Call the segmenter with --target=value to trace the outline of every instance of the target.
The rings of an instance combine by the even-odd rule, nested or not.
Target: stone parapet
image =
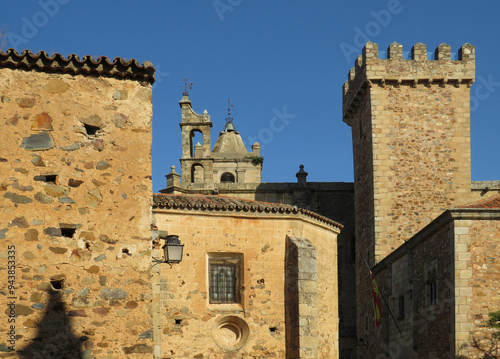
[[[402,52],[403,46],[395,42],[390,45],[387,51],[387,59],[379,59],[378,43],[368,42],[363,49],[362,55],[358,56],[355,62],[355,66],[349,71],[348,79],[343,86],[343,117],[345,122],[350,125],[353,113],[360,96],[367,88],[376,84],[383,87],[391,85],[397,87],[403,84],[414,86],[418,84],[424,84],[428,86],[435,84],[444,86],[448,84],[456,86],[465,85],[470,87],[475,79],[475,47],[467,43],[460,48],[458,54],[458,60],[451,60],[450,46],[444,43],[435,48],[435,60],[428,60],[426,45],[418,43],[412,48],[411,59],[403,59]]]

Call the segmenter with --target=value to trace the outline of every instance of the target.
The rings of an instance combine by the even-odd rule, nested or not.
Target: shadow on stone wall
[[[66,310],[66,306],[61,297],[62,292],[52,290],[48,292],[49,297],[45,312],[38,326],[38,331],[31,344],[26,347],[19,350],[18,354],[20,358],[28,358],[32,359],[41,358],[51,358],[66,359],[83,358],[82,353],[82,345],[79,339],[72,330],[70,323],[70,313]]]

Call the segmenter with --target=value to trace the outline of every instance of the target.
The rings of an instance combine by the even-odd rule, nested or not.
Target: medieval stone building
[[[355,183],[307,182],[307,174],[301,165],[294,183],[262,183],[262,159],[258,142],[248,152],[230,116],[212,148],[210,115],[195,113],[187,93],[181,98],[181,175],[173,167],[163,193],[151,195],[151,134],[153,66],[132,61],[83,58],[14,51],[0,52],[0,115],[3,128],[0,145],[0,238],[4,246],[0,251],[1,281],[9,284],[0,293],[6,309],[0,313],[0,357],[171,358],[477,358],[491,334],[484,326],[489,312],[499,309],[500,182],[472,182],[470,166],[470,91],[475,75],[475,48],[467,43],[459,51],[458,60],[451,60],[450,47],[442,43],[435,51],[435,59],[428,59],[425,44],[415,44],[410,59],[403,59],[401,44],[390,44],[386,58],[380,58],[377,44],[367,43],[344,85],[343,120],[352,128]],[[163,262],[162,239],[175,234],[185,247],[183,261],[170,265]],[[371,270],[380,288],[382,316],[379,327],[374,324]]]
[[[151,277],[151,198],[152,88],[154,69],[149,62],[142,66],[133,61],[81,58],[71,54],[67,59],[61,56],[10,50],[0,54],[0,120],[3,131],[0,136],[0,209],[1,269],[0,357],[37,358],[121,358],[137,356],[152,357]]]

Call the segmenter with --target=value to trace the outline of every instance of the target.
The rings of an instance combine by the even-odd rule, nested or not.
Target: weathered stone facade
[[[171,266],[159,265],[155,271],[154,285],[159,287],[160,311],[162,358],[188,357],[205,358],[338,358],[338,333],[337,250],[336,239],[341,226],[326,218],[293,206],[232,199],[218,196],[180,195],[155,195],[154,206],[155,223],[159,230],[177,235],[186,248],[183,262]],[[209,265],[211,258],[240,258],[241,264],[238,292],[241,300],[230,303],[212,303],[210,299],[209,276]]]
[[[0,332],[15,341],[15,355],[8,340],[0,341],[0,357],[73,356],[104,358],[210,358],[429,358],[480,357],[480,349],[492,335],[484,325],[490,311],[499,310],[500,181],[470,182],[469,88],[474,80],[474,47],[466,43],[459,51],[459,60],[451,60],[449,45],[441,44],[435,51],[436,60],[428,60],[425,44],[414,45],[411,60],[403,60],[401,44],[390,45],[387,59],[378,58],[378,45],[368,42],[344,86],[344,120],[352,127],[355,183],[310,183],[302,165],[295,183],[261,183],[262,160],[258,143],[248,152],[230,120],[211,149],[210,116],[195,114],[187,95],[182,98],[182,176],[173,170],[167,177],[167,195],[154,195],[154,209],[151,215],[151,86],[154,68],[131,61],[54,56],[0,51],[0,118],[4,130],[0,136],[0,240],[6,245],[0,251],[1,282],[16,282],[0,292],[7,306],[0,314]],[[158,233],[179,235],[186,248],[183,262],[171,266],[159,263],[161,248],[149,226],[156,221]],[[211,283],[217,266],[232,268],[236,280],[234,300],[220,303]],[[369,265],[384,296],[381,328],[374,327]],[[204,137],[199,145],[192,142],[196,131]]]
[[[355,294],[354,193],[354,184],[341,182],[307,182],[308,174],[302,165],[296,175],[298,182],[267,183],[261,182],[262,162],[257,166],[251,164],[250,158],[260,155],[258,143],[254,144],[253,151],[247,153],[239,134],[225,129],[219,136],[213,150],[210,152],[210,129],[213,125],[208,114],[199,115],[194,112],[189,98],[185,95],[180,102],[182,113],[181,129],[183,154],[181,159],[182,175],[175,172],[175,166],[167,176],[167,187],[159,192],[174,194],[189,194],[220,195],[236,198],[294,205],[317,213],[340,222],[344,227],[338,237],[338,265],[340,336],[340,352],[347,357],[355,355],[356,339],[356,323]],[[209,169],[208,175],[196,182],[191,182],[191,166],[196,163],[203,164],[203,168]],[[236,181],[232,183],[221,183],[220,174],[227,171],[234,173]],[[194,148],[192,135],[194,130],[201,132],[204,144]],[[232,123],[226,123],[226,127],[235,128]],[[246,169],[242,171],[237,172],[236,168]]]
[[[185,93],[179,103],[182,110],[182,119],[180,124],[182,136],[182,154],[181,161],[182,174],[178,176],[173,165],[171,173],[167,175],[167,188],[161,192],[168,193],[191,193],[195,192],[209,194],[218,193],[219,187],[236,190],[249,184],[257,184],[261,182],[262,159],[260,155],[260,145],[256,142],[252,147],[252,152],[247,151],[239,133],[229,121],[221,132],[212,150],[211,147],[211,129],[213,125],[206,109],[202,115],[195,113],[187,93]],[[201,143],[194,143],[194,138],[197,133],[202,136]]]
[[[419,43],[412,48],[412,60],[402,59],[402,46],[396,43],[389,45],[387,59],[379,59],[377,44],[368,43],[357,60],[344,87],[344,121],[352,127],[355,175],[356,284],[358,349],[357,358],[406,358],[453,357],[467,352],[473,358],[471,333],[477,333],[473,317],[482,318],[498,306],[496,297],[475,296],[473,288],[481,287],[478,293],[495,286],[498,269],[486,266],[484,271],[492,274],[486,278],[478,278],[479,285],[473,282],[472,266],[479,267],[470,257],[475,250],[482,250],[481,260],[485,260],[481,236],[476,236],[476,244],[469,234],[473,222],[478,232],[487,231],[491,238],[486,246],[496,247],[492,228],[497,228],[498,206],[489,214],[473,214],[459,210],[442,211],[485,197],[494,196],[498,191],[498,182],[470,182],[470,123],[469,88],[474,80],[474,47],[466,43],[459,51],[459,60],[451,61],[449,45],[441,44],[435,51],[436,60],[428,60],[426,46]],[[381,292],[386,300],[382,307],[385,312],[380,329],[374,326],[371,281],[367,266],[373,269]],[[483,302],[482,308],[476,305],[473,315],[473,303]]]
[[[151,263],[151,156],[152,84],[154,70],[151,65],[139,66],[136,62],[117,59],[111,64],[104,58],[95,61],[87,56],[81,60],[72,55],[67,59],[57,54],[49,58],[46,53],[0,53],[0,119],[3,131],[0,135],[0,233],[2,244],[0,252],[1,303],[13,303],[0,311],[0,357],[13,357],[7,333],[14,330],[16,357],[27,358],[58,357],[109,358],[152,357],[151,287],[149,271]],[[8,279],[13,281],[13,287],[7,289]]]
[[[373,268],[379,287],[386,297],[389,308],[384,306],[385,312],[380,330],[372,325],[371,313],[365,311],[364,318],[368,318],[368,324],[360,328],[359,335],[364,344],[359,350],[360,357],[373,357],[373,352],[382,357],[387,355],[398,358],[453,358],[461,354],[466,358],[483,358],[484,354],[473,346],[476,341],[483,350],[487,348],[492,334],[484,326],[490,312],[500,307],[500,298],[497,291],[500,275],[498,260],[500,206],[494,208],[462,208],[446,211],[408,241],[384,259]],[[389,307],[395,318],[390,318]],[[432,295],[432,285],[436,291]],[[500,201],[500,196],[493,197]]]

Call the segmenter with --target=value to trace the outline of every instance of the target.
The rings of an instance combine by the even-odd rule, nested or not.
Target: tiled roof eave
[[[316,220],[322,223],[342,229],[342,225],[328,218],[311,211],[287,204],[271,203],[239,199],[221,196],[203,195],[182,195],[160,194],[153,194],[153,208],[181,210],[205,210],[207,209],[219,211],[227,211],[255,213],[290,214],[301,214],[305,216]]]
[[[44,51],[40,51],[36,54],[28,50],[23,50],[20,54],[14,49],[9,49],[4,52],[0,50],[0,67],[30,70],[37,70],[45,72],[77,74],[96,76],[105,76],[123,79],[132,79],[140,81],[144,81],[152,84],[155,81],[154,76],[155,70],[151,62],[147,61],[140,65],[135,59],[127,60],[118,57],[111,62],[107,57],[101,56],[96,60],[91,56],[84,56],[81,60],[77,54],[71,54],[66,58],[60,54],[56,53],[50,56]]]

